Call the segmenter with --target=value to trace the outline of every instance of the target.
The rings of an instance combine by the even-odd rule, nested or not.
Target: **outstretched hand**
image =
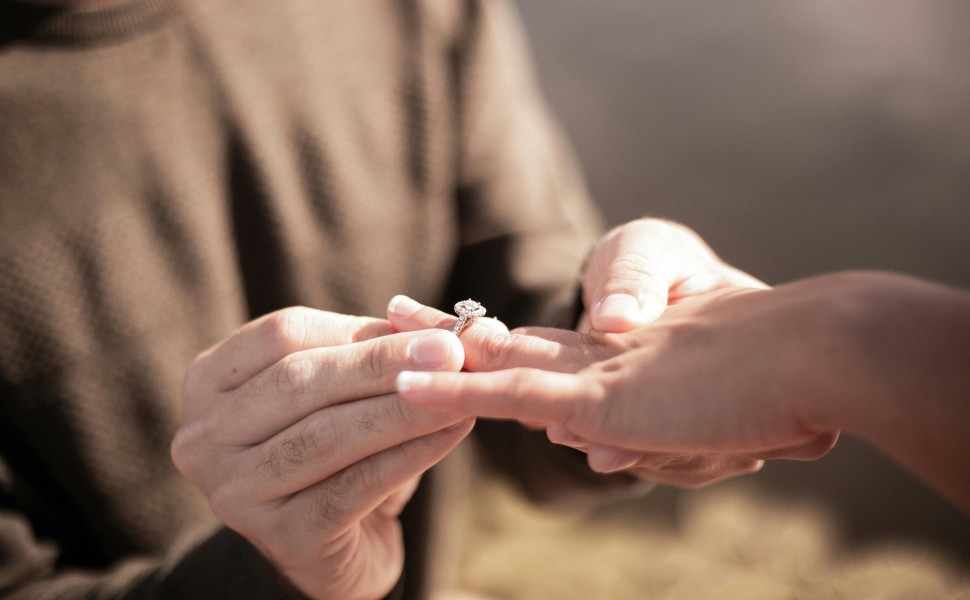
[[[818,324],[825,316],[811,294],[811,283],[769,290],[730,289],[713,292],[670,308],[652,325],[619,334],[594,331],[587,334],[555,329],[525,328],[508,333],[500,323],[481,318],[461,334],[466,356],[465,369],[479,373],[401,373],[397,390],[417,406],[467,415],[516,420],[545,426],[551,441],[586,451],[590,468],[602,472],[625,470],[654,481],[692,487],[760,469],[765,458],[808,460],[824,456],[837,440],[838,428],[825,420],[822,408],[834,393],[845,393],[845,378],[833,382],[823,374],[840,374],[846,369],[828,367],[839,362],[839,348]],[[393,301],[388,320],[400,331],[451,326],[455,318],[400,296]]]

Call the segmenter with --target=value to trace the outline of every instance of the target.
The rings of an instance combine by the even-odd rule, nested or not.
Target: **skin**
[[[601,472],[627,468],[648,478],[682,484],[666,465],[689,465],[688,485],[702,484],[729,475],[753,471],[763,459],[816,459],[828,452],[842,429],[863,437],[905,465],[957,505],[970,511],[970,481],[965,460],[970,451],[970,293],[900,275],[858,272],[821,276],[766,290],[741,289],[716,291],[669,308],[654,324],[619,334],[535,329],[516,330],[509,335],[484,327],[461,337],[468,354],[480,356],[476,370],[496,372],[459,374],[401,374],[397,387],[414,405],[468,415],[546,423],[549,439],[588,451],[590,467]],[[393,323],[402,330],[435,323],[436,316],[425,307]]]
[[[593,249],[582,276],[585,309],[577,333],[547,329],[518,329],[510,335],[504,325],[492,319],[480,319],[460,335],[466,351],[466,371],[496,371],[519,367],[532,367],[553,371],[574,372],[622,347],[626,337],[615,337],[649,325],[669,307],[679,307],[713,292],[742,289],[766,289],[764,283],[724,263],[693,231],[683,225],[659,219],[642,219],[622,225],[609,232]],[[729,477],[758,471],[768,455],[688,451],[654,451],[646,453],[583,438],[544,417],[517,416],[518,420],[531,428],[545,429],[551,440],[588,453],[590,467],[598,472],[627,471],[648,480],[685,487],[697,487]],[[413,331],[428,327],[452,328],[454,317],[404,298],[396,298],[387,317],[398,330]],[[838,435],[834,432],[823,432],[788,454],[811,459],[828,451]]]
[[[495,320],[481,319],[458,338],[446,331],[429,331],[412,308],[421,305],[399,296],[388,307],[389,320],[341,315],[304,308],[290,308],[257,319],[194,359],[184,383],[184,421],[172,443],[172,457],[179,470],[205,494],[216,516],[258,548],[305,594],[312,598],[384,598],[401,575],[404,557],[399,515],[416,488],[420,475],[451,451],[471,430],[475,418],[449,411],[423,408],[405,401],[394,387],[399,372],[453,372],[489,361],[487,346],[470,345],[477,353],[466,357],[463,345],[490,325],[507,338],[508,330]],[[710,290],[757,281],[723,264],[691,231],[673,224],[654,220],[637,222],[610,234],[593,250],[584,277],[591,314],[586,325],[626,329],[653,318],[658,297],[679,300],[702,291],[704,281]],[[450,329],[455,319],[434,311],[438,324]],[[632,296],[634,304],[605,300],[616,294]]]
[[[738,287],[747,288],[767,288],[763,282],[723,262],[694,231],[680,224],[665,220],[645,218],[629,222],[614,229],[601,239],[591,252],[583,273],[583,298],[586,309],[577,330],[584,332],[592,331],[622,333],[650,323],[657,319],[668,307],[716,290]]]
[[[405,402],[394,392],[394,379],[403,368],[459,370],[464,360],[461,344],[448,332],[394,333],[387,321],[334,314],[305,308],[290,308],[258,319],[198,357],[189,368],[184,387],[184,422],[172,444],[172,458],[182,473],[205,493],[216,516],[251,541],[305,594],[312,598],[380,598],[387,594],[400,576],[404,555],[399,515],[415,490],[421,474],[452,450],[471,430],[473,419],[416,407]]]

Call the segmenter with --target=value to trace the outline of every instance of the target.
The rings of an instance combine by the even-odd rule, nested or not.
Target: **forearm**
[[[859,363],[868,375],[863,379],[869,383],[863,389],[853,390],[855,397],[836,397],[833,412],[842,428],[866,439],[909,468],[955,503],[970,511],[970,475],[966,467],[966,458],[970,453],[970,293],[904,276],[869,273],[852,273],[836,276],[847,299],[842,305],[847,334],[855,337],[849,344],[860,353]]]

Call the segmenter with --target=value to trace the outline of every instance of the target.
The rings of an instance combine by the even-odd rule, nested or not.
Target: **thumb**
[[[612,260],[597,279],[591,297],[591,321],[594,329],[603,332],[622,333],[653,322],[661,315],[667,306],[669,282],[666,278],[650,270],[646,257],[638,254],[628,254]]]

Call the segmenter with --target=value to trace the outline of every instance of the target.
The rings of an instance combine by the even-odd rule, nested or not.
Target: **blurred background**
[[[589,182],[611,225],[649,214],[684,222],[699,232],[724,259],[774,284],[838,269],[891,269],[970,288],[970,3],[960,0],[814,0],[810,2],[658,0],[517,0],[531,38],[545,95],[577,149]],[[970,597],[964,584],[970,575],[970,520],[865,444],[846,436],[829,456],[815,463],[772,462],[759,475],[697,493],[660,489],[649,497],[582,520],[583,526],[604,536],[580,546],[583,561],[545,562],[541,546],[488,546],[500,524],[478,521],[480,536],[468,561],[471,586],[504,598],[732,597],[733,584],[742,598],[812,597],[895,598]],[[487,501],[503,505],[523,519],[513,526],[523,540],[555,540],[559,548],[575,537],[576,521],[545,520],[517,504],[507,489]],[[501,583],[517,575],[488,566],[490,555],[519,553],[523,578],[560,580],[553,589]],[[632,549],[667,566],[652,570],[623,557]],[[700,572],[709,573],[707,588],[681,588]],[[635,538],[620,552],[619,530]],[[790,563],[764,566],[769,556]]]

